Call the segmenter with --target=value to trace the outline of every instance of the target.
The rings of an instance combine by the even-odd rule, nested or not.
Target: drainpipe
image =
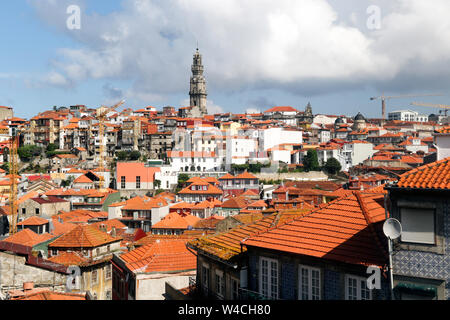
[[[389,270],[390,282],[390,286],[391,300],[395,300],[394,295],[394,290],[393,271],[393,250],[392,241],[388,236],[388,241],[389,261]],[[385,218],[387,221],[388,217],[387,204],[387,200],[388,194],[385,194],[384,197]]]

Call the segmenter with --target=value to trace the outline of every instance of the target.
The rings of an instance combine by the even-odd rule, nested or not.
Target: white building
[[[168,151],[168,156],[169,162],[173,169],[182,172],[206,172],[208,171],[212,172],[216,171],[220,171],[221,167],[223,163],[222,158],[218,156],[215,152],[204,152],[182,151]]]
[[[338,117],[333,115],[327,115],[317,114],[319,115],[314,116],[313,123],[318,124],[325,125],[334,124],[335,122]]]
[[[257,140],[251,137],[243,136],[231,136],[227,138],[226,149],[226,164],[245,164],[249,158],[251,153],[253,153],[257,151],[258,144]]]
[[[362,141],[352,141],[344,144],[343,149],[341,149],[340,154],[338,159],[341,164],[343,171],[348,171],[349,168],[359,164],[371,157],[371,156],[377,151],[373,149],[374,145],[368,142]]]
[[[419,114],[418,112],[410,110],[396,110],[398,111],[389,112],[388,115],[388,119],[392,121],[393,120],[397,120],[409,122],[428,122],[428,117],[427,115]]]
[[[259,129],[258,132],[259,147],[259,151],[265,151],[278,145],[285,144],[303,144],[303,132],[299,130],[292,129],[288,129],[277,127],[273,127],[266,129]]]
[[[450,128],[446,127],[438,130],[432,135],[434,135],[435,143],[437,151],[437,160],[441,160],[450,157]]]

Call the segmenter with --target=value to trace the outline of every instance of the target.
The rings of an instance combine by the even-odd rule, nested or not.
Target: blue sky
[[[396,99],[388,102],[388,110],[408,108],[429,114],[437,110],[408,106],[413,100],[447,104],[450,79],[450,46],[448,36],[450,26],[444,22],[450,11],[449,2],[437,0],[433,8],[424,7],[420,0],[370,1],[281,0],[277,2],[265,0],[242,2],[238,0],[221,1],[215,0],[124,0],[120,1],[96,0],[17,0],[2,1],[0,13],[2,48],[0,52],[0,105],[14,106],[16,116],[29,118],[41,111],[57,106],[83,104],[94,107],[126,99],[128,107],[137,108],[152,105],[160,109],[168,104],[177,107],[185,105],[189,89],[190,66],[197,40],[203,56],[208,87],[208,101],[212,112],[222,111],[239,113],[248,110],[264,110],[276,105],[291,105],[301,110],[310,101],[315,113],[355,115],[359,111],[369,117],[380,117],[380,101],[370,101],[369,97],[383,93],[387,95],[441,93],[445,96]],[[68,16],[65,11],[69,4],[79,4],[81,8],[82,30],[68,30],[64,24]],[[381,29],[368,31],[365,23],[368,16],[366,10],[372,3],[381,8]]]

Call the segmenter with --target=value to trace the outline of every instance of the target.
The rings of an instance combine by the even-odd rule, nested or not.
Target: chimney
[[[113,226],[111,230],[111,234],[110,234],[112,237],[116,237],[116,228]]]
[[[24,282],[23,285],[23,290],[24,292],[29,291],[31,291],[34,287],[34,283],[32,282]]]

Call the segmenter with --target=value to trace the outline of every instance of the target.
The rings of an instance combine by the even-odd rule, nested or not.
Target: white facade
[[[339,160],[344,158],[340,156],[340,154],[341,148],[329,149],[319,149],[321,148],[317,149],[317,153],[319,164],[320,165],[322,166],[325,165],[329,158],[334,158],[339,161]],[[344,163],[341,163],[341,167],[344,167],[343,164]]]
[[[371,157],[371,156],[377,151],[373,149],[374,145],[370,143],[359,143],[349,142],[351,143],[346,143],[340,153],[341,153],[339,160],[341,164],[343,171],[348,171],[349,168],[359,164]]]
[[[396,110],[398,111],[389,112],[388,115],[388,119],[391,120],[397,120],[411,122],[428,122],[428,117],[427,115],[419,114],[418,112],[410,110]]]
[[[289,150],[272,150],[270,154],[271,154],[271,161],[277,161],[282,162],[287,164],[291,164],[291,151]]]
[[[299,130],[290,130],[277,127],[272,128],[258,130],[259,142],[259,151],[264,151],[278,145],[283,144],[303,144],[303,132]]]
[[[337,116],[333,116],[325,115],[317,114],[319,115],[314,116],[313,123],[318,124],[324,124],[322,125],[330,124],[334,124],[337,118],[338,118]]]
[[[174,184],[175,186],[178,182],[178,177],[179,171],[174,168],[171,166],[162,166],[160,167],[161,171],[159,172],[155,172],[155,180],[157,180],[161,181],[161,185],[160,188],[163,189],[170,189]]]
[[[184,152],[172,151],[169,156],[170,164],[174,170],[182,172],[197,171],[203,172],[208,171],[217,171],[222,165],[222,159],[217,156],[213,153]]]
[[[422,151],[426,153],[428,152],[428,145],[422,145],[421,139],[417,138],[413,139],[411,139],[412,144],[408,145],[405,146],[405,149],[411,152],[415,153],[418,151]]]
[[[450,134],[442,134],[438,135],[435,135],[435,143],[437,150],[437,160],[441,160],[450,157]]]
[[[251,152],[256,152],[258,144],[256,139],[244,137],[231,137],[227,139],[226,152],[226,164],[243,164],[247,161],[249,157]]]

